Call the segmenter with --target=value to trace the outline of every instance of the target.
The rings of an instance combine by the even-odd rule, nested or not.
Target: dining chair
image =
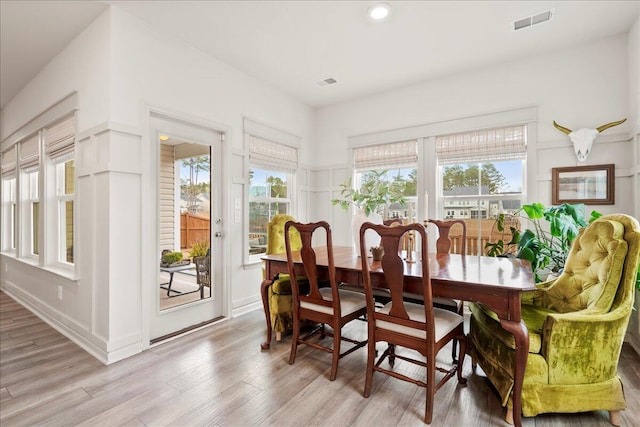
[[[364,294],[341,289],[336,282],[331,229],[326,221],[305,224],[289,221],[285,225],[285,240],[287,259],[290,275],[293,300],[293,332],[289,364],[294,364],[299,343],[333,354],[329,379],[332,381],[336,379],[339,359],[366,345],[366,340],[359,341],[342,335],[342,328],[349,322],[365,315],[367,309]],[[293,228],[300,234],[302,245],[299,254],[305,277],[309,287],[308,292],[303,292],[295,270],[294,255],[290,233]],[[320,277],[316,262],[316,249],[311,245],[315,234],[316,240],[322,240],[321,234],[324,234],[328,261],[328,277]],[[319,324],[301,338],[300,336],[302,319]],[[320,343],[325,336],[333,336],[332,348]],[[349,349],[341,353],[341,340],[354,344]],[[329,325],[333,331],[327,331],[324,325]],[[317,335],[321,340],[314,340]]]
[[[434,224],[438,229],[439,235],[436,244],[436,254],[447,254],[451,252],[451,248],[454,247],[454,253],[466,254],[466,223],[462,220],[439,220],[429,219],[428,222]],[[440,297],[433,297],[433,306],[455,312],[462,316],[463,314],[463,302],[455,299]],[[461,228],[461,242],[456,240],[454,245],[449,237],[449,233],[453,227]],[[405,297],[408,301],[416,303],[423,303],[421,295],[409,294],[405,293]],[[452,360],[456,361],[456,355],[457,345],[455,340],[452,344]]]
[[[463,317],[457,313],[435,307],[432,303],[432,293],[428,257],[428,243],[424,226],[416,223],[393,227],[364,223],[360,231],[361,242],[367,229],[375,230],[381,237],[381,244],[385,249],[385,253],[380,262],[370,262],[365,256],[363,248],[361,261],[367,306],[368,332],[368,349],[364,397],[369,397],[372,387],[374,372],[380,372],[391,376],[426,388],[426,404],[424,422],[430,424],[433,417],[434,396],[437,390],[457,373],[458,381],[461,385],[466,383],[461,371],[466,350],[466,340],[463,328]],[[421,271],[422,279],[421,288],[424,304],[417,304],[405,301],[403,297],[405,271],[407,264],[396,249],[402,236],[411,231],[420,238],[420,260],[426,261],[413,266]],[[460,344],[460,355],[448,370],[436,365],[436,354],[451,340],[457,340]],[[372,293],[373,289],[374,275],[383,274],[385,282],[390,290],[392,300],[382,308],[376,310]],[[425,367],[426,371],[426,382],[393,370],[396,358]],[[427,361],[419,360],[412,356],[398,354],[397,347],[402,347],[418,351]],[[376,342],[388,342],[387,348],[376,361]],[[445,374],[436,385],[436,371]],[[382,364],[387,358],[391,369],[382,368]]]

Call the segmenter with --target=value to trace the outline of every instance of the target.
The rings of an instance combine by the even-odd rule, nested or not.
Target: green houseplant
[[[489,256],[505,256],[508,248],[515,246],[515,257],[530,261],[534,272],[536,281],[540,282],[546,279],[545,273],[552,272],[556,273],[562,270],[572,243],[581,228],[603,215],[596,211],[592,211],[588,222],[584,220],[586,211],[584,204],[573,204],[565,203],[561,205],[547,208],[539,202],[522,206],[515,214],[529,223],[530,227],[519,231],[511,226],[512,240],[506,243],[502,240],[486,243],[485,248]],[[496,228],[500,231],[504,231],[504,214],[500,214],[497,218]]]
[[[182,260],[183,256],[182,252],[178,251],[168,251],[162,254],[162,262],[169,265],[173,264]]]
[[[402,192],[402,188],[387,179],[387,170],[377,171],[368,171],[367,179],[365,179],[360,189],[353,189],[351,179],[344,183],[340,184],[341,189],[339,198],[334,199],[331,201],[333,205],[338,205],[346,211],[352,205],[358,209],[362,209],[365,215],[368,216],[376,211],[378,207],[387,205],[391,203],[399,203],[403,208],[406,204],[406,199]]]
[[[359,232],[363,223],[368,222],[383,224],[383,217],[377,213],[378,208],[393,203],[399,203],[403,208],[406,204],[406,199],[403,193],[403,187],[396,181],[389,180],[387,176],[387,170],[377,171],[372,170],[364,174],[362,184],[359,189],[353,189],[351,179],[341,185],[340,197],[331,201],[333,205],[338,205],[347,211],[352,204],[356,209],[356,213],[352,219],[352,236],[357,254],[360,254],[360,243]],[[366,247],[379,246],[380,238],[371,229],[365,236]]]

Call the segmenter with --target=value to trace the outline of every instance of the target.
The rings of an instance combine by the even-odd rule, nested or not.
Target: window
[[[21,175],[20,182],[20,199],[22,202],[22,211],[21,213],[23,236],[21,247],[21,253],[25,256],[30,256],[37,259],[39,254],[40,232],[40,206],[39,202],[40,198],[39,191],[39,150],[40,134],[38,132],[31,137],[23,141],[19,144],[20,150],[19,154]]]
[[[48,263],[66,266],[70,266],[75,263],[74,242],[75,238],[74,227],[75,172],[74,148],[75,128],[75,121],[72,115],[45,129],[44,138],[45,148],[48,158],[47,168],[49,177],[47,181],[53,183],[53,188],[48,188],[47,193],[51,195],[50,200],[55,200],[55,206],[47,206],[48,223],[52,225],[47,232],[47,237],[51,239],[52,245],[47,247],[53,252],[48,255]]]
[[[255,131],[255,133],[247,132],[246,137],[249,147],[249,202],[248,211],[249,215],[248,238],[248,255],[254,259],[259,255],[266,252],[267,242],[267,227],[272,217],[278,214],[289,214],[295,216],[292,210],[292,195],[295,172],[298,166],[298,155],[297,148],[293,146],[296,142],[290,135],[259,125],[254,122],[245,121],[245,131]],[[258,133],[271,136],[272,140],[258,135]],[[280,143],[281,140],[289,143]]]
[[[249,251],[250,255],[265,253],[266,251],[267,226],[273,216],[280,214],[290,214],[291,200],[289,196],[289,187],[287,184],[291,175],[284,172],[255,168],[251,168],[250,172],[249,221]]]
[[[57,203],[58,245],[58,261],[72,264],[74,260],[73,244],[74,240],[74,210],[75,170],[75,161],[72,159],[56,164],[56,199]]]
[[[378,212],[384,219],[393,218],[408,218],[410,222],[415,222],[417,213],[417,140],[412,140],[385,144],[364,146],[354,148],[355,188],[360,188],[369,180],[385,180],[391,182],[393,188],[406,197],[408,203],[403,207],[397,203],[393,203],[388,206],[380,207]]]
[[[442,217],[452,219],[457,218],[475,220],[467,223],[467,237],[478,241],[478,247],[468,248],[474,253],[483,253],[484,244],[489,240],[495,217],[501,213],[512,213],[519,209],[523,202],[526,153],[526,126],[515,126],[503,128],[483,130],[436,137],[436,152],[439,168]],[[463,205],[464,209],[454,208]]]
[[[27,255],[38,255],[40,238],[39,231],[39,205],[39,184],[38,186],[39,173],[38,169],[25,173],[27,189],[27,222],[28,227],[27,232]]]
[[[1,167],[0,171],[1,175],[2,187],[2,251],[15,252],[17,245],[17,205],[16,182],[16,150],[14,145],[12,148],[2,153]]]
[[[75,93],[60,101],[15,132],[2,143],[10,146],[1,155],[0,206],[0,250],[37,267],[44,268],[66,277],[72,278],[76,269],[77,253],[73,248],[76,240],[75,217],[75,143],[76,125],[74,112],[77,107],[77,97]]]

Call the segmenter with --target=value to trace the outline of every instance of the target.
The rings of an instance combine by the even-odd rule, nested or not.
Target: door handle
[[[216,237],[222,237],[224,236],[223,232],[219,232],[221,231],[217,232],[213,235]]]

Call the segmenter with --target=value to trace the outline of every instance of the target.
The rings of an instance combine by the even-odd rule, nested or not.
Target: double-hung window
[[[17,200],[16,177],[16,146],[14,145],[8,150],[2,153],[1,167],[0,171],[1,175],[2,193],[2,239],[1,244],[2,251],[12,252],[16,251],[18,234],[17,229]]]
[[[407,201],[405,206],[395,203],[379,207],[378,212],[384,219],[391,218],[406,218],[410,222],[415,222],[417,214],[417,167],[418,157],[416,140],[405,141],[357,147],[353,148],[354,172],[354,188],[361,189],[368,180],[385,180],[390,182],[393,189],[404,196]]]
[[[292,187],[294,176],[298,161],[297,148],[250,134],[247,136],[249,143],[250,168],[249,173],[249,234],[248,238],[249,248],[249,255],[253,256],[265,253],[267,245],[267,227],[272,217],[278,214],[292,214]]]
[[[436,153],[439,171],[440,197],[440,216],[445,219],[464,219],[467,223],[468,252],[482,254],[485,244],[490,239],[496,217],[502,213],[513,213],[521,207],[525,192],[526,134],[526,126],[521,125],[438,136],[436,138]]]
[[[54,245],[48,262],[64,265],[73,265],[75,260],[74,251],[74,222],[75,176],[74,143],[75,137],[75,121],[72,115],[55,124],[44,129],[45,150],[48,161],[48,182],[54,185],[46,190],[51,199],[55,201],[55,206],[48,206],[48,223],[51,227],[47,234],[51,239]]]
[[[39,163],[40,157],[40,139],[39,132],[19,144],[20,150],[19,154],[21,178],[21,190],[22,212],[21,217],[23,222],[21,227],[23,231],[22,248],[22,253],[24,256],[37,258],[40,252],[40,206],[39,183],[40,167]]]

